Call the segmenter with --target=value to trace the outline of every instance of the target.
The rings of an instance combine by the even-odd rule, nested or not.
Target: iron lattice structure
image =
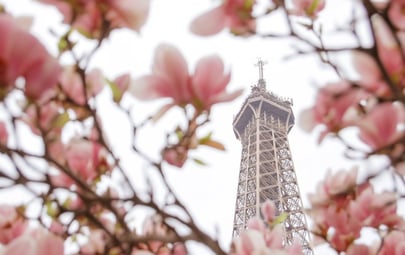
[[[241,231],[246,228],[248,220],[260,213],[260,206],[267,198],[274,202],[278,210],[277,214],[286,213],[287,217],[283,224],[284,230],[284,245],[290,245],[296,240],[300,241],[304,254],[309,255],[314,254],[309,244],[310,238],[304,213],[299,189],[290,150],[287,136],[294,124],[294,116],[291,108],[293,100],[280,98],[272,93],[266,91],[265,84],[262,75],[263,62],[259,59],[260,77],[257,85],[253,85],[251,92],[233,122],[235,135],[242,142],[242,150],[239,179],[237,191],[233,232],[233,236],[238,236]]]

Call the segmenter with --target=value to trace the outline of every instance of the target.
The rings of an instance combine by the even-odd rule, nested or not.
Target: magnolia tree
[[[138,32],[148,19],[150,0],[38,0],[42,6],[52,6],[63,15],[64,30],[52,33],[58,39],[57,54],[53,55],[30,31],[30,19],[13,15],[6,6],[0,6],[0,97],[1,101],[0,146],[1,157],[0,186],[2,192],[14,192],[17,187],[24,190],[30,198],[25,204],[2,204],[0,208],[0,254],[187,254],[188,242],[198,242],[217,254],[303,254],[298,242],[284,248],[283,231],[274,204],[268,201],[262,205],[262,218],[252,218],[247,229],[225,249],[216,240],[198,226],[185,205],[176,195],[166,177],[167,165],[183,168],[191,152],[202,146],[223,150],[221,143],[197,131],[209,122],[212,105],[237,98],[242,91],[226,91],[231,75],[225,70],[223,61],[216,55],[201,58],[191,73],[181,52],[173,45],[162,44],[156,49],[151,72],[139,78],[124,74],[117,77],[106,77],[102,70],[89,68],[89,63],[113,30],[124,28]],[[335,72],[338,79],[319,88],[313,107],[302,112],[300,119],[302,128],[319,133],[319,142],[336,136],[346,147],[346,156],[366,161],[374,157],[383,158],[385,165],[376,171],[363,173],[368,178],[358,179],[358,169],[328,173],[310,197],[310,207],[307,211],[312,223],[313,245],[326,244],[337,254],[405,254],[405,226],[403,217],[396,210],[405,193],[405,25],[405,1],[353,0],[351,13],[339,13],[347,22],[326,31],[318,17],[328,3],[323,0],[262,1],[248,0],[223,0],[190,22],[190,32],[200,36],[212,36],[223,30],[228,30],[237,37],[290,38],[296,42],[296,55],[313,55]],[[109,116],[101,116],[97,101],[101,91],[109,90],[114,107],[124,114],[130,128],[118,132],[129,132],[132,139],[130,152],[137,155],[158,174],[165,197],[164,201],[156,199],[155,188],[141,193],[131,178],[131,170],[120,161],[121,156],[109,141],[103,122]],[[168,134],[157,159],[143,151],[143,144],[137,144],[138,133],[174,108],[181,109],[182,115],[179,125]],[[121,102],[127,97],[139,100],[169,98],[170,102],[154,115],[140,122],[133,119],[134,109]],[[262,20],[281,16],[286,20],[283,34],[259,28]],[[388,175],[392,177],[382,192],[377,192],[372,182]],[[145,210],[151,213],[140,229],[135,228],[134,219]],[[345,44],[335,45],[327,38],[332,35],[344,35]],[[350,53],[350,64],[338,62],[336,56]],[[78,49],[81,44],[90,41],[92,46],[86,53]],[[374,236],[372,244],[363,239],[365,234]],[[27,137],[34,137],[35,146],[26,143]]]

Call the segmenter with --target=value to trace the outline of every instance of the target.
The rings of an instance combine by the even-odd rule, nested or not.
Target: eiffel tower
[[[277,208],[277,214],[286,213],[286,218],[283,224],[285,245],[290,245],[296,240],[300,241],[305,255],[314,255],[309,243],[310,238],[304,213],[301,198],[288,141],[288,134],[294,124],[294,116],[292,110],[292,99],[282,98],[266,90],[266,84],[263,78],[263,67],[265,63],[260,58],[257,63],[259,70],[259,80],[252,88],[251,92],[243,104],[239,112],[234,119],[233,124],[235,135],[242,144],[242,148],[239,179],[237,193],[233,231],[233,236],[238,236],[241,231],[245,229],[249,219],[259,214],[261,204],[268,199],[274,202]]]

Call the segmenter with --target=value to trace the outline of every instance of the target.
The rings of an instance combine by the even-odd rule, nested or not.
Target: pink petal
[[[213,35],[220,32],[222,30],[223,30],[226,24],[226,14],[224,9],[222,5],[221,5],[205,13],[204,13],[193,20],[190,27],[191,32],[197,35],[204,36],[208,36]]]
[[[353,51],[352,54],[352,59],[355,69],[357,70],[361,77],[361,82],[366,84],[373,83],[381,79],[381,72],[376,63],[374,59],[369,55],[363,52],[357,51]]]
[[[154,63],[152,69],[153,73],[167,79],[170,83],[174,85],[173,90],[170,94],[171,94],[176,101],[190,101],[191,96],[190,89],[188,86],[188,82],[189,76],[188,70],[187,63],[182,55],[178,49],[171,45],[165,44],[160,44],[156,50],[155,54]]]
[[[138,32],[145,23],[149,14],[150,0],[110,0],[109,3],[111,6],[110,10],[108,10],[106,15],[108,20],[112,23],[112,26],[117,27],[126,27],[134,30]]]
[[[128,91],[137,98],[145,100],[154,99],[162,97],[171,97],[173,93],[173,85],[168,80],[156,75],[147,75],[134,80],[130,85]]]
[[[374,149],[376,149],[393,141],[399,134],[397,131],[397,127],[400,121],[403,117],[403,113],[402,109],[396,108],[393,104],[389,103],[385,103],[380,105],[373,109],[363,121],[359,123],[360,131],[359,138]]]
[[[221,59],[217,56],[209,56],[201,59],[197,64],[196,68],[195,73],[192,79],[192,83],[193,91],[197,97],[201,100],[210,100],[214,95],[222,93],[225,89],[230,80],[230,74],[224,74],[224,65]]]

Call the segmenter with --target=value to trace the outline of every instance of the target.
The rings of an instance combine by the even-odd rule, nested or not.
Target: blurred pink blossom
[[[400,104],[384,103],[376,106],[360,121],[357,124],[360,130],[359,136],[361,140],[375,150],[380,148],[393,142],[397,139],[404,135],[404,129],[400,130],[400,125],[405,125],[405,108]]]
[[[84,180],[88,181],[92,181],[101,174],[107,171],[110,167],[108,163],[106,158],[107,154],[106,150],[99,144],[97,142],[89,141],[82,139],[73,139],[65,146],[65,155],[67,163],[70,169]]]
[[[346,252],[346,255],[357,255],[361,254],[362,255],[372,255],[376,254],[375,250],[372,248],[366,245],[362,244],[353,244],[349,246]]]
[[[262,204],[261,209],[261,210],[264,220],[268,222],[271,222],[275,219],[277,211],[276,205],[271,201],[269,200],[267,200]]]
[[[0,250],[0,255],[19,255],[23,254],[36,255],[64,255],[64,250],[63,241],[61,238],[54,235],[41,228],[38,228],[34,230],[28,230],[22,235],[12,241],[12,242],[5,246],[3,250]]]
[[[163,150],[162,154],[163,160],[164,160],[171,165],[181,168],[184,164],[186,161],[188,157],[188,150],[182,146],[175,146],[177,147],[168,148]]]
[[[376,38],[376,43],[379,57],[392,83],[400,87],[405,87],[405,64],[402,55],[404,52],[401,53],[401,48],[397,41],[395,40],[391,30],[382,18],[377,16],[372,19],[372,23],[375,30]]]
[[[8,205],[0,205],[0,244],[7,244],[11,242],[22,234],[26,230],[27,224],[21,215],[19,215],[15,207]]]
[[[60,114],[59,111],[60,107],[56,101],[50,101],[46,103],[41,105],[37,105],[33,104],[28,106],[25,110],[25,114],[23,115],[22,120],[30,127],[32,132],[37,135],[42,134],[41,131],[45,133],[51,130],[56,131],[62,127],[60,126],[58,127],[56,122],[57,118]]]
[[[341,170],[331,175],[331,171],[327,171],[323,181],[318,184],[316,194],[310,194],[309,199],[313,206],[317,206],[320,202],[321,205],[324,202],[323,199],[330,200],[334,196],[345,193],[353,189],[356,185],[358,169],[353,167],[350,171]]]
[[[101,70],[97,69],[94,69],[86,73],[85,84],[83,84],[82,78],[72,65],[64,68],[63,72],[60,77],[60,82],[62,89],[72,101],[80,105],[84,105],[87,101],[86,98],[90,98],[96,96],[103,88],[104,82]],[[85,86],[86,90],[83,90]]]
[[[390,6],[390,8],[388,12],[388,15],[391,21],[397,28],[401,30],[405,30],[405,1],[403,0],[392,0]]]
[[[39,0],[43,3],[55,6],[62,14],[64,18],[64,23],[72,24],[72,27],[76,29],[84,35],[91,38],[98,38],[107,32],[106,28],[112,29],[125,27],[139,32],[141,28],[145,23],[148,17],[150,2],[150,0],[103,0],[99,1],[93,0],[80,0],[74,1],[52,0]],[[107,23],[109,27],[105,27]]]
[[[396,194],[391,192],[387,192],[376,194],[371,186],[365,190],[353,201],[351,201],[348,209],[350,214],[359,222],[361,222],[363,226],[369,226],[378,228],[381,225],[385,225],[391,228],[392,227],[398,226],[402,223],[402,219],[397,214],[397,207]]]
[[[230,74],[224,74],[224,65],[221,59],[217,56],[211,56],[203,58],[197,63],[195,73],[189,75],[187,64],[184,58],[177,48],[168,44],[163,44],[156,48],[154,62],[152,69],[152,74],[141,77],[134,81],[129,91],[137,97],[143,99],[151,99],[165,97],[172,98],[172,103],[168,106],[176,105],[183,106],[187,104],[192,104],[198,111],[209,110],[213,104],[232,100],[241,94],[241,89],[231,93],[225,91],[226,87],[230,80]]]
[[[0,33],[2,37],[0,41],[0,65],[1,69],[0,76],[0,98],[3,98],[15,85],[17,78],[22,77],[25,79],[25,95],[29,98],[35,100],[39,99],[49,90],[56,86],[60,71],[60,67],[57,61],[50,55],[42,44],[33,36],[19,25],[11,16],[4,14],[0,14]]]
[[[369,96],[365,91],[358,89],[351,89],[351,84],[344,80],[334,83],[330,83],[320,89],[316,97],[316,101],[313,107],[302,111],[300,117],[300,125],[305,131],[310,131],[317,125],[322,125],[324,129],[320,137],[321,142],[324,136],[331,132],[337,132],[353,123],[344,118],[350,108],[356,107],[359,102]]]
[[[391,91],[390,91],[387,83],[383,80],[381,71],[377,65],[374,59],[369,55],[365,53],[357,51],[353,51],[352,54],[352,59],[354,67],[360,75],[359,81],[356,82],[370,93],[374,93],[379,96],[384,97],[391,95]]]
[[[401,255],[405,254],[405,233],[401,231],[391,231],[384,239],[384,241],[378,255]]]
[[[257,0],[223,0],[221,5],[209,11],[204,13],[193,20],[190,28],[193,33],[198,35],[205,36],[213,35],[228,27],[232,33],[239,35],[243,35],[251,33],[255,31],[256,25],[255,19],[252,15],[253,7]]]

